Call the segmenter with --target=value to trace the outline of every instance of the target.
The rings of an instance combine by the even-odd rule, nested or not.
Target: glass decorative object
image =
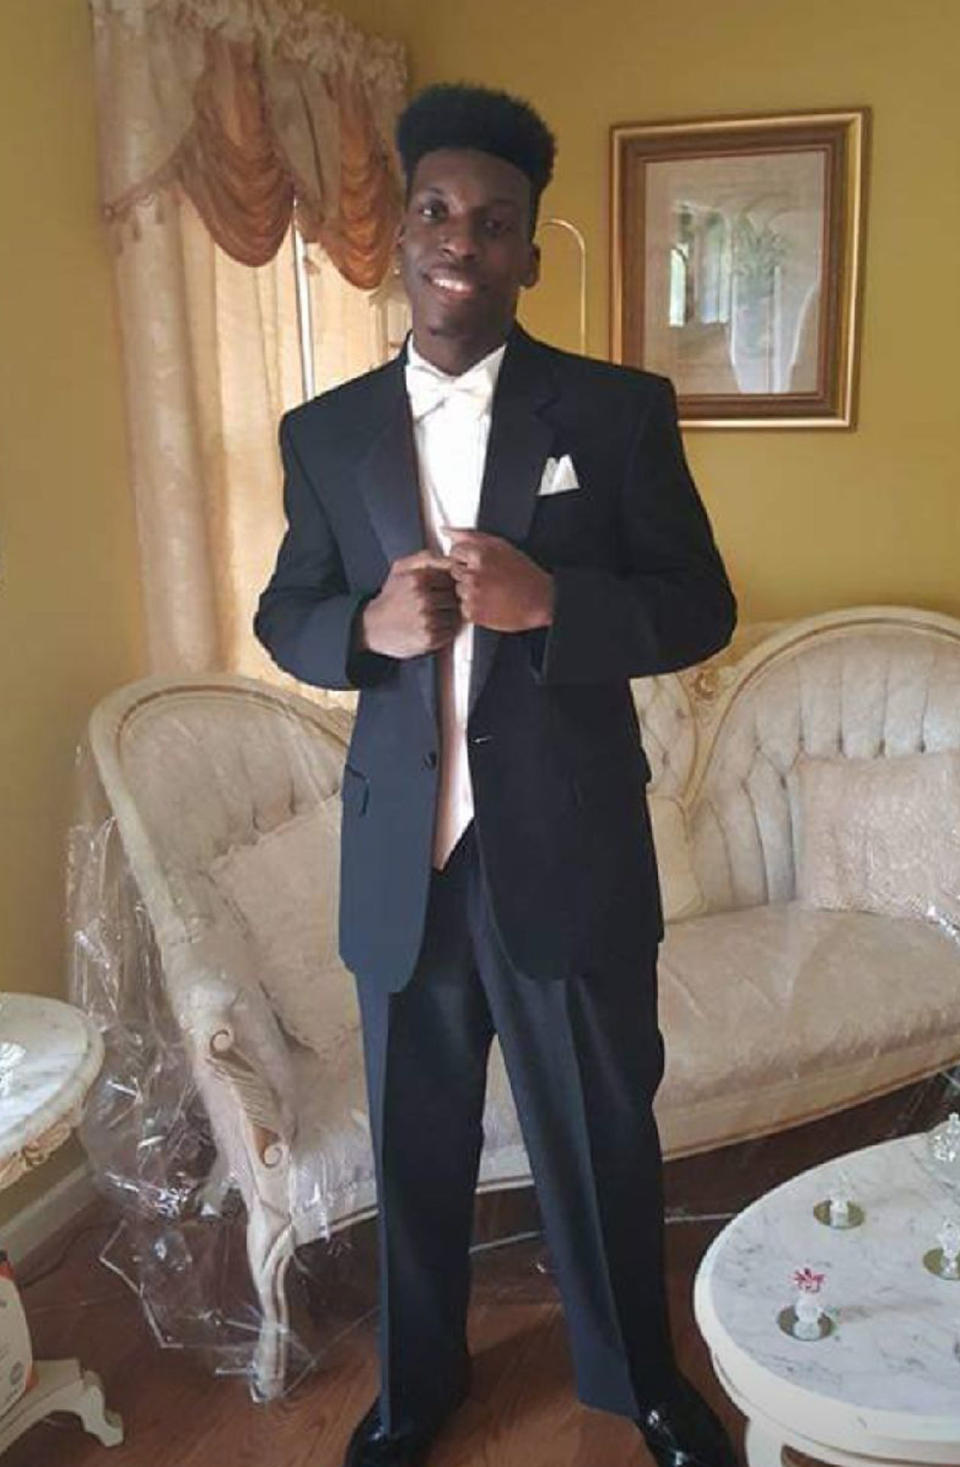
[[[948,1218],[943,1223],[937,1235],[938,1248],[929,1250],[924,1256],[923,1262],[928,1271],[947,1281],[960,1281],[960,1226],[952,1219]]]
[[[817,1203],[813,1209],[815,1218],[826,1226],[839,1230],[844,1230],[858,1227],[864,1222],[865,1214],[863,1207],[853,1199],[851,1183],[846,1173],[841,1169],[827,1199]]]
[[[960,1112],[951,1112],[947,1120],[930,1130],[927,1135],[927,1154],[930,1167],[939,1180],[947,1184],[960,1187]]]
[[[778,1318],[778,1325],[782,1331],[796,1339],[804,1341],[818,1341],[829,1335],[834,1329],[833,1321],[823,1308],[817,1298],[825,1282],[825,1274],[816,1272],[808,1266],[793,1273],[792,1282],[796,1290],[796,1297],[792,1305],[780,1311]]]
[[[25,1047],[13,1041],[0,1041],[0,1096],[7,1093],[13,1072],[23,1059],[26,1054]]]

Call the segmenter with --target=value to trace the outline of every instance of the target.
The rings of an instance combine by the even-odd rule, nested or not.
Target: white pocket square
[[[538,497],[571,491],[580,487],[570,455],[564,455],[559,459],[547,458],[538,492]]]

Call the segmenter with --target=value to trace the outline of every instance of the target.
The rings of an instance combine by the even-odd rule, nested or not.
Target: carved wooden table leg
[[[102,1384],[96,1372],[81,1369],[78,1360],[36,1361],[37,1383],[0,1418],[0,1453],[34,1424],[55,1411],[67,1412],[79,1417],[85,1429],[96,1437],[106,1446],[116,1445],[123,1440],[123,1428],[119,1415],[105,1408]]]

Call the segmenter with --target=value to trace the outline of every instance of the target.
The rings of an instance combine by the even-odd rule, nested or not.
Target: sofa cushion
[[[943,626],[925,625],[924,613],[872,610],[820,617],[796,625],[750,655],[738,669],[736,682],[713,703],[709,699],[697,709],[701,753],[693,787],[683,791],[695,869],[710,912],[796,899],[793,832],[787,778],[798,757],[886,758],[960,748],[960,643],[956,623],[943,618]]]
[[[255,972],[287,1034],[327,1056],[358,1023],[354,983],[338,957],[340,799],[336,793],[249,844],[237,845],[211,863],[208,874],[247,937]]]
[[[941,918],[960,924],[960,751],[951,751],[865,759],[800,757],[789,779],[797,844],[797,896],[805,905],[837,910],[856,910],[893,916]]]
[[[660,1017],[666,1043],[666,1072],[655,1105],[665,1153],[672,1156],[771,1131],[889,1089],[952,1063],[960,1053],[960,947],[929,923],[857,913],[829,913],[792,903],[689,919],[669,926],[660,960]],[[306,1236],[373,1208],[375,1196],[359,1038],[355,1032],[327,1045],[323,1062],[306,1050],[292,1058],[300,1124],[295,1150],[295,1190]],[[529,1182],[529,1169],[501,1056],[496,1044],[491,1055],[480,1174],[481,1187]]]
[[[751,1134],[759,1134],[888,1089],[954,1062],[960,1053],[960,945],[934,925],[909,919],[815,910],[791,903],[694,918],[668,927],[660,961],[660,1015],[667,1048],[666,1073],[656,1102],[665,1148],[670,1154]]]
[[[320,1053],[330,1052],[332,1012],[355,1027],[356,1011],[352,980],[338,956],[339,844],[339,801],[335,795],[250,843],[236,846],[210,863],[209,874],[250,945],[256,973],[280,1021],[290,1035]],[[701,911],[703,899],[691,862],[682,807],[672,798],[651,796],[650,809],[666,918],[672,921]]]

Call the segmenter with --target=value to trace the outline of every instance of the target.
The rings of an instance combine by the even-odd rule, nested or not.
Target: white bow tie
[[[405,369],[407,390],[414,419],[419,420],[439,406],[451,400],[460,404],[472,415],[479,418],[489,410],[493,393],[493,384],[485,367],[479,366],[455,378],[451,378],[427,364],[413,361],[407,363]]]

